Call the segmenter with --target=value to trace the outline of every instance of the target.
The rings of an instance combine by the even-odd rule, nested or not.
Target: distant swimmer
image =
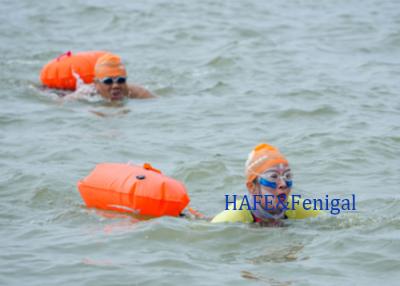
[[[241,199],[233,195],[225,195],[225,210],[214,217],[211,222],[213,223],[228,222],[242,222],[246,223],[257,222],[269,225],[281,225],[281,219],[285,219],[289,218],[294,219],[317,216],[319,211],[312,210],[306,211],[297,204],[295,210],[290,209],[290,200],[289,195],[291,192],[293,184],[292,173],[287,160],[279,151],[278,149],[270,145],[264,143],[258,145],[249,155],[245,167],[247,194]]]
[[[57,94],[61,96],[73,96],[79,95],[88,96],[99,95],[104,99],[111,101],[120,101],[125,98],[149,98],[154,97],[149,91],[142,87],[134,84],[127,84],[127,71],[120,57],[112,53],[101,51],[95,51],[81,52],[74,54],[69,50],[67,53],[63,54],[46,64],[42,69],[40,76],[41,81],[44,86],[50,88],[55,89]]]
[[[116,101],[122,100],[124,98],[149,98],[154,97],[149,91],[137,85],[131,84],[127,85],[127,74],[126,69],[119,56],[109,53],[107,53],[98,59],[95,66],[95,72],[94,85],[98,94],[107,100]]]

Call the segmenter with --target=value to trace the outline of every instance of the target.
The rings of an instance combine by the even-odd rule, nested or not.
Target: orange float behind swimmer
[[[40,77],[42,84],[50,88],[64,89],[75,90],[76,86],[76,79],[73,74],[73,72],[77,73],[86,84],[92,83],[94,78],[94,67],[98,58],[105,54],[107,52],[101,51],[80,52],[73,55],[70,50],[66,53],[61,55],[44,66],[41,71]]]
[[[113,163],[104,163],[97,165],[93,171],[85,178],[78,182],[78,189],[87,207],[92,207],[96,208],[158,217],[163,215],[178,216],[187,205],[190,200],[184,185],[180,182],[164,175],[158,170],[153,168],[150,164],[145,163],[143,167],[134,165]]]

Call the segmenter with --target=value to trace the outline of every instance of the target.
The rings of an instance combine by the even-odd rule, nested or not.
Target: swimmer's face
[[[111,101],[117,101],[121,100],[126,96],[128,95],[128,87],[126,81],[126,77],[122,77],[120,76],[118,77],[107,77],[100,79],[96,79],[95,82],[95,86],[97,91],[102,97]]]
[[[269,197],[268,200],[269,202],[273,201],[273,207],[278,206],[278,208],[282,208],[282,204],[278,204],[279,200],[286,201],[287,198],[291,191],[292,185],[292,174],[288,164],[278,164],[266,170],[261,174],[257,177],[253,185],[249,190],[253,195],[273,195],[275,198]],[[260,203],[264,209],[265,208],[267,199],[264,196]],[[268,207],[271,207],[270,202]]]

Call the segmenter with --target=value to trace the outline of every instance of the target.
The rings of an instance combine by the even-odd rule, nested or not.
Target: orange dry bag
[[[146,163],[143,167],[134,165],[111,163],[104,163],[97,165],[93,171],[85,178],[78,182],[78,189],[87,207],[93,207],[101,209],[118,211],[158,217],[163,215],[178,216],[190,201],[184,185],[180,182],[164,175],[158,170]]]
[[[92,83],[94,78],[94,69],[97,59],[107,52],[99,51],[81,52],[74,54],[70,51],[68,52],[47,63],[42,69],[40,76],[42,84],[48,87],[53,88],[75,90],[76,86],[76,79],[73,74],[73,72],[79,75],[82,80],[87,84]]]

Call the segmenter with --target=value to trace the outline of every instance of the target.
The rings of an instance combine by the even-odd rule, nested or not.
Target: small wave
[[[210,60],[207,64],[208,66],[217,67],[229,67],[235,64],[235,59],[227,57],[219,56],[217,56]]]
[[[249,259],[249,262],[253,264],[263,264],[267,262],[279,263],[290,262],[294,261],[299,260],[299,256],[299,255],[304,248],[304,245],[300,244],[298,245],[291,245],[283,247],[277,247],[273,249],[267,251],[263,254],[257,256],[253,258]],[[308,259],[305,257],[301,258],[300,259],[301,260]]]
[[[5,126],[9,124],[18,123],[20,123],[24,121],[24,119],[20,118],[18,118],[14,115],[9,114],[11,115],[3,114],[5,115],[0,115],[0,126]]]
[[[289,118],[308,117],[318,117],[320,116],[335,115],[339,113],[332,107],[330,106],[323,106],[311,110],[307,110],[295,108],[291,108],[280,112],[278,116],[282,118]]]
[[[61,101],[65,102],[72,101],[76,101],[76,100],[89,102],[93,103],[102,102],[106,102],[103,98],[97,94],[96,90],[93,84],[83,84],[83,83],[79,85],[75,91],[57,89],[49,88],[42,86],[38,86],[32,85],[32,87],[38,91],[42,95],[56,101]]]
[[[246,279],[260,281],[265,283],[265,285],[280,286],[287,286],[292,285],[292,281],[280,281],[273,278],[264,277],[263,275],[258,274],[248,271],[243,270],[243,271],[240,272],[242,278]]]
[[[227,91],[231,90],[231,86],[228,84],[222,81],[218,81],[210,87],[204,89],[202,92],[211,93],[211,94],[218,93],[229,92]]]
[[[175,88],[173,86],[169,85],[161,87],[160,87],[156,89],[153,90],[154,93],[160,96],[161,94],[161,96],[173,94],[175,92]]]
[[[218,176],[215,174],[219,174],[227,172],[227,167],[223,162],[219,161],[202,161],[190,166],[183,166],[176,171],[176,176],[183,178],[184,181],[187,181],[208,179],[213,176]]]

